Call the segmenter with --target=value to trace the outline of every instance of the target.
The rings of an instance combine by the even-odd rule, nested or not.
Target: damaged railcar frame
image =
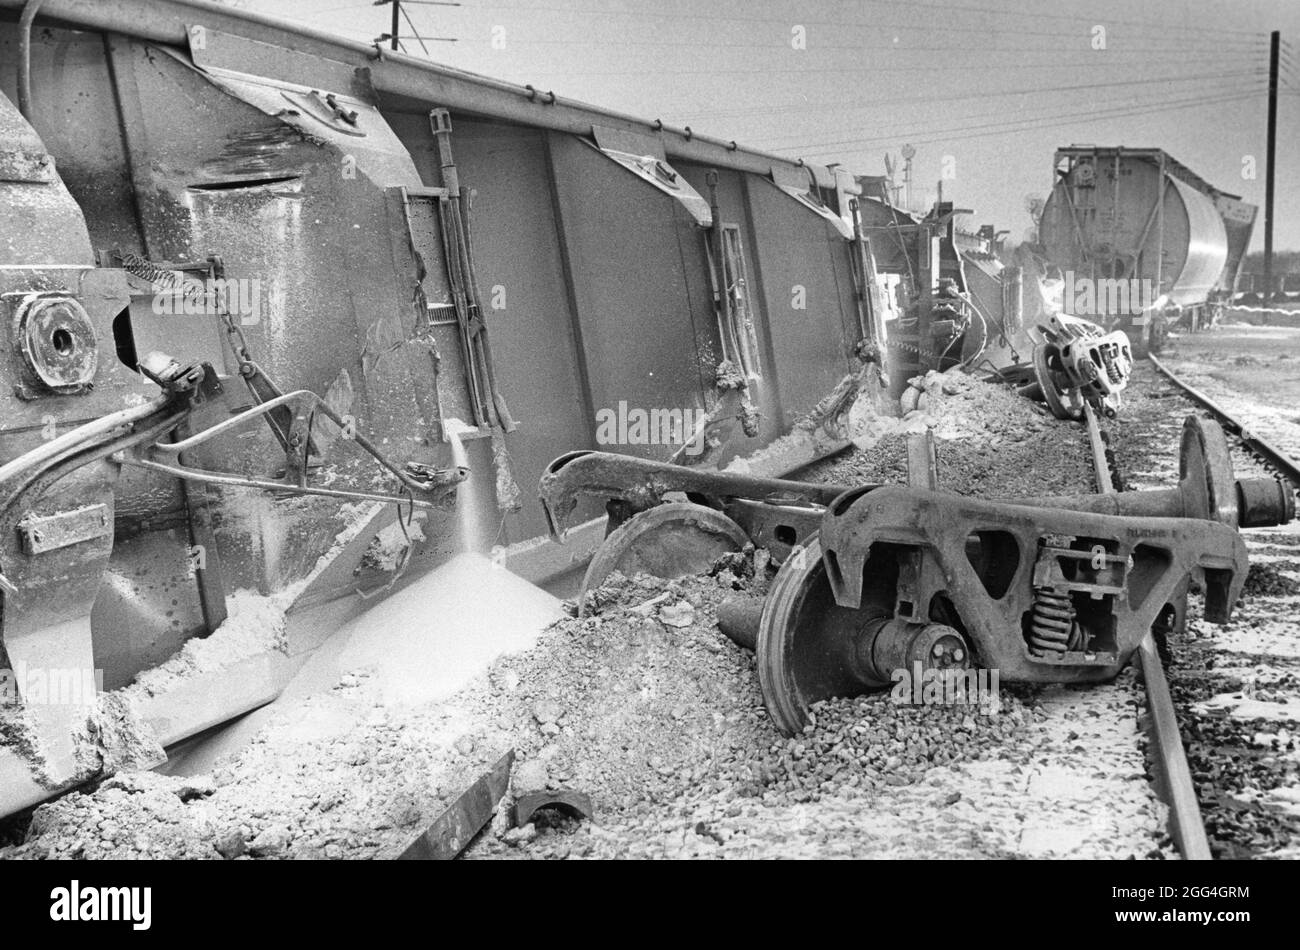
[[[271,700],[325,636],[367,609],[362,595],[417,580],[477,539],[528,580],[543,584],[580,567],[603,535],[599,506],[584,500],[574,548],[550,544],[545,510],[516,487],[539,479],[559,447],[606,448],[595,422],[602,411],[649,410],[698,421],[698,430],[607,446],[632,458],[687,461],[704,471],[765,450],[826,401],[882,394],[881,321],[873,258],[852,213],[859,187],[848,172],[799,162],[213,4],[178,0],[0,0],[0,507],[0,667],[93,670],[153,747],[166,747]],[[0,709],[0,814],[121,765],[97,743],[109,728],[95,704],[42,704],[28,694]],[[280,618],[263,646],[183,677],[141,679],[213,632],[251,596]],[[406,540],[397,564],[367,554],[390,527]],[[782,474],[790,457],[774,453],[753,467],[760,476]],[[813,453],[845,434],[813,437]]]
[[[977,500],[938,491],[933,441],[928,433],[909,438],[909,484],[842,486],[692,469],[602,453],[576,452],[558,458],[540,482],[539,492],[558,538],[582,494],[606,499],[612,531],[588,568],[581,601],[613,572],[671,577],[718,568],[749,544],[780,566],[760,611],[743,596],[718,614],[725,633],[756,651],[764,701],[777,727],[792,735],[807,725],[809,706],[822,699],[888,686],[896,669],[995,668],[1006,682],[1094,682],[1115,677],[1147,635],[1185,623],[1188,592],[1193,583],[1205,592],[1205,619],[1225,624],[1247,578],[1247,553],[1237,528],[1286,524],[1295,514],[1291,485],[1272,478],[1235,479],[1225,436],[1217,424],[1192,416],[1185,421],[1179,451],[1180,483],[1174,488],[1117,494]]]

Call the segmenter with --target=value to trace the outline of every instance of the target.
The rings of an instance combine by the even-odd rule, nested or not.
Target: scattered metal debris
[[[516,753],[512,750],[501,757],[488,773],[484,775],[458,796],[424,833],[413,842],[399,857],[403,860],[451,860],[458,856],[491,819],[509,787],[510,774]]]
[[[533,821],[535,815],[540,811],[546,809],[554,809],[575,818],[590,819],[594,813],[593,805],[588,795],[570,789],[561,788],[551,790],[531,792],[517,797],[514,808],[514,819],[516,827],[521,827]]]
[[[1045,339],[1034,349],[1033,364],[1038,393],[1056,418],[1076,420],[1082,418],[1085,403],[1106,416],[1115,416],[1121,407],[1122,395],[1132,370],[1132,355],[1128,337],[1121,331],[1106,333],[1096,323],[1063,314],[1052,314],[1048,325],[1038,327]]]

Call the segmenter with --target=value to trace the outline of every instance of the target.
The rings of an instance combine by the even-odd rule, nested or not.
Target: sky
[[[1252,248],[1263,246],[1267,100],[1268,30],[1281,30],[1283,67],[1279,100],[1275,248],[1300,250],[1300,2],[1290,0],[1099,0],[1069,4],[1055,0],[465,0],[450,5],[404,0],[403,43],[408,53],[427,55],[439,62],[541,89],[796,158],[839,163],[858,174],[884,174],[886,155],[914,146],[914,204],[931,200],[942,175],[944,198],[975,212],[965,223],[995,225],[1019,238],[1031,225],[1026,199],[1051,189],[1053,150],[1070,143],[1162,148],[1216,186],[1261,206]],[[237,6],[365,41],[388,31],[392,7],[363,0],[238,0]]]

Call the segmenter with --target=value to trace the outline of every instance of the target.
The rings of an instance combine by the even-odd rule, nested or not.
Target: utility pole
[[[1266,302],[1272,293],[1275,172],[1277,109],[1279,85],[1279,61],[1280,31],[1272,31],[1270,43],[1270,65],[1268,95],[1266,188],[1265,204],[1264,293]]]

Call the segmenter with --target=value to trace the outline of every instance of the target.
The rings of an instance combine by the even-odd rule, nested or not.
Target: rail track
[[[1169,809],[1169,833],[1184,860],[1209,860],[1211,855],[1195,787],[1179,731],[1177,717],[1164,668],[1153,638],[1148,634],[1139,649],[1138,657],[1148,705],[1147,730],[1157,793]],[[1108,448],[1096,414],[1085,404],[1085,417],[1099,493],[1111,493],[1116,491]]]
[[[1300,486],[1300,465],[1269,439],[1251,430],[1209,396],[1179,377],[1154,356],[1149,356],[1150,363],[1160,375],[1171,383],[1192,401],[1216,418],[1228,432],[1237,438],[1245,449],[1259,458],[1296,486]]]
[[[1158,791],[1170,809],[1170,833],[1187,859],[1293,855],[1300,836],[1300,810],[1296,806],[1296,746],[1284,724],[1294,723],[1296,703],[1300,703],[1300,651],[1292,623],[1296,606],[1290,600],[1300,593],[1300,534],[1286,527],[1242,530],[1252,561],[1251,577],[1231,624],[1215,632],[1195,619],[1170,634],[1168,645],[1145,641],[1139,655],[1149,703],[1149,735]],[[1094,446],[1102,445],[1105,430],[1119,488],[1140,489],[1167,482],[1173,474],[1164,453],[1170,437],[1190,410],[1212,415],[1231,437],[1234,467],[1239,475],[1270,474],[1300,486],[1300,466],[1277,439],[1253,430],[1227,398],[1214,399],[1154,357],[1135,371],[1125,412],[1104,424],[1090,418],[1088,428]]]

